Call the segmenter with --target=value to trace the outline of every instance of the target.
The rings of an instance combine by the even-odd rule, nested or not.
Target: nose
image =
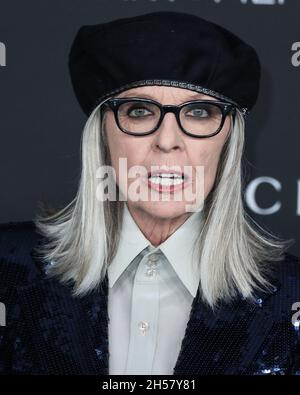
[[[173,150],[182,150],[184,147],[184,142],[183,140],[184,136],[177,122],[176,117],[174,113],[169,112],[164,115],[164,117],[160,126],[154,135],[154,144],[156,149],[159,149],[165,152],[169,152]]]

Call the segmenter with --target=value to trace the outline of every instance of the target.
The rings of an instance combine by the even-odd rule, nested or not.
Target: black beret
[[[107,98],[134,87],[149,85],[160,85],[190,89],[237,105],[245,117],[254,105],[258,96],[260,77],[260,63],[257,53],[253,48],[231,32],[220,26],[195,15],[179,12],[160,11],[111,21],[106,23],[82,26],[78,31],[72,44],[69,56],[69,68],[73,87],[77,98],[83,110],[88,116],[99,103]]]

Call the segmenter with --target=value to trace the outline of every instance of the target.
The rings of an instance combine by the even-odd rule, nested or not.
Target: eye
[[[183,109],[182,115],[188,119],[188,120],[195,121],[218,119],[222,116],[222,112],[219,106],[218,106],[213,103],[194,103],[186,105]]]
[[[144,107],[140,106],[133,106],[129,108],[127,112],[127,115],[134,118],[138,118],[140,117],[152,115],[152,112],[148,109]]]
[[[202,106],[196,106],[192,108],[187,108],[184,115],[187,116],[199,118],[204,118],[210,116],[210,112],[209,109],[205,108]]]

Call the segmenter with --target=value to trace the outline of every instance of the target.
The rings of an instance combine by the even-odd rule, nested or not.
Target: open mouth
[[[184,183],[185,179],[184,175],[179,173],[161,173],[151,174],[151,172],[148,176],[148,180],[152,183],[158,185],[166,186],[175,185],[179,185]]]
[[[155,189],[159,191],[167,191],[167,190],[172,192],[178,189],[185,188],[188,182],[188,176],[182,172],[169,170],[171,171],[159,170],[161,171],[148,172],[148,186]]]

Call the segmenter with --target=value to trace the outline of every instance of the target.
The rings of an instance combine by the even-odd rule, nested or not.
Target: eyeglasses
[[[106,109],[110,109],[113,111],[116,123],[121,131],[128,134],[136,136],[141,136],[148,135],[155,132],[160,126],[166,113],[171,112],[175,114],[180,129],[187,135],[198,138],[205,138],[213,136],[220,132],[224,124],[227,115],[231,113],[235,119],[236,109],[235,104],[213,100],[197,100],[189,101],[179,105],[163,105],[153,100],[135,97],[130,98],[111,98],[104,102],[101,107],[102,113]]]

